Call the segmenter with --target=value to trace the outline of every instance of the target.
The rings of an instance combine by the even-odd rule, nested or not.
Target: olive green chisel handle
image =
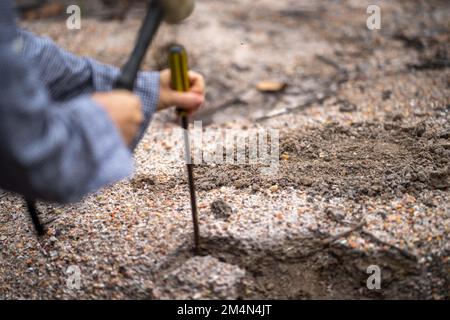
[[[185,148],[185,156],[187,167],[189,188],[193,222],[194,230],[194,248],[196,253],[199,254],[199,243],[200,241],[197,208],[193,171],[193,165],[191,157],[191,151],[188,127],[188,113],[180,108],[176,108],[181,120],[181,125],[183,129]],[[169,64],[171,72],[171,85],[173,90],[184,92],[190,91],[190,83],[188,75],[188,62],[186,50],[181,45],[174,45],[169,50]]]

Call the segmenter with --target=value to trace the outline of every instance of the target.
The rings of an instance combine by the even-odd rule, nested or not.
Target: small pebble
[[[278,191],[279,190],[279,186],[278,185],[274,185],[269,188],[270,192],[274,193]]]
[[[233,211],[231,207],[224,201],[221,199],[217,199],[211,203],[211,208],[210,206],[211,211],[216,219],[226,220],[227,219],[232,215]]]

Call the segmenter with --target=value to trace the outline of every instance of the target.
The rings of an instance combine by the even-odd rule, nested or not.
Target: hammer
[[[160,26],[163,21],[170,24],[175,24],[179,23],[191,15],[194,9],[195,4],[195,0],[152,0],[143,23],[140,29],[138,37],[134,48],[127,62],[123,67],[120,75],[114,84],[114,89],[124,89],[132,91],[134,87],[138,72],[149,47]],[[29,214],[36,230],[37,234],[41,236],[46,232],[39,219],[35,199],[25,198]],[[134,149],[136,142],[131,148]]]

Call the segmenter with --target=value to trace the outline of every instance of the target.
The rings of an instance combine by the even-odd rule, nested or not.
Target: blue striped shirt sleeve
[[[26,196],[50,201],[65,202],[76,201],[88,194],[131,174],[133,165],[131,153],[120,137],[119,133],[105,112],[90,97],[90,93],[97,91],[109,91],[119,70],[87,58],[77,57],[57,47],[48,39],[36,37],[31,34],[15,29],[11,1],[1,1],[0,7],[0,187]],[[144,102],[144,110],[146,121],[136,141],[141,137],[151,118],[158,100],[159,77],[156,73],[140,73],[135,89]]]

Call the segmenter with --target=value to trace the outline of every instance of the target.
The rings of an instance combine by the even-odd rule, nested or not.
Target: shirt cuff
[[[143,106],[144,120],[140,131],[137,135],[133,143],[132,148],[134,149],[137,145],[144,135],[150,123],[154,113],[156,112],[157,106],[159,101],[160,76],[159,72],[139,72],[137,80],[134,89],[137,95],[141,98]]]

